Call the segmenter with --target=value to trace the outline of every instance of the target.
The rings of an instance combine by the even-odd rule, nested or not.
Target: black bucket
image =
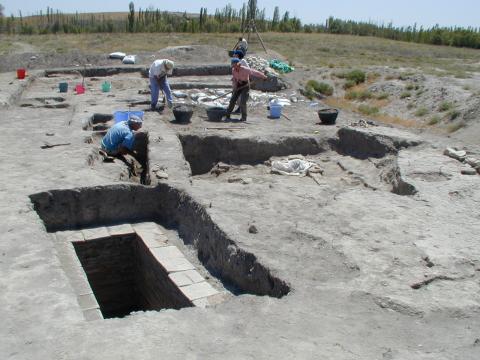
[[[210,107],[205,111],[207,112],[208,120],[214,122],[220,122],[224,116],[225,116],[227,111],[225,108],[221,107]]]
[[[339,111],[338,109],[330,108],[324,108],[326,109],[322,109],[318,110],[318,115],[322,123],[322,124],[331,125],[335,124]]]
[[[181,123],[185,123],[190,122],[190,120],[193,114],[193,108],[190,106],[182,104],[183,105],[178,105],[173,108],[172,111],[174,115],[177,122]]]

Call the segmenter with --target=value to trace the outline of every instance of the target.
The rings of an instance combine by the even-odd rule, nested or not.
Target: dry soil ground
[[[25,81],[16,80],[13,72],[0,73],[2,112],[1,205],[0,279],[1,359],[113,359],[202,358],[421,359],[478,359],[480,355],[480,217],[480,175],[463,175],[474,168],[443,154],[446,147],[464,148],[470,157],[480,159],[476,129],[479,119],[474,72],[471,79],[444,78],[402,68],[364,68],[376,79],[364,85],[374,92],[388,92],[388,100],[381,104],[384,117],[373,119],[357,111],[358,102],[343,103],[342,81],[330,67],[303,66],[284,78],[291,86],[277,95],[286,98],[296,97],[299,101],[284,109],[289,119],[268,119],[266,96],[252,101],[247,122],[208,123],[203,106],[197,103],[191,123],[176,124],[170,111],[145,113],[144,130],[149,132],[149,155],[152,185],[143,187],[123,162],[104,163],[98,153],[101,127],[111,124],[97,114],[109,115],[132,104],[140,111],[148,101],[147,82],[138,72],[86,78],[86,94],[58,93],[58,83],[65,80],[71,87],[82,80],[80,75],[59,73],[47,78],[41,70],[32,70]],[[179,310],[137,311],[123,318],[103,318],[70,244],[73,240],[109,237],[106,226],[154,221],[160,228],[146,235],[150,239],[163,232],[171,245],[175,245],[217,295]],[[336,104],[344,104],[335,126],[317,125],[316,105],[299,95],[298,88],[313,75],[335,85]],[[454,121],[465,121],[462,129],[449,134],[440,126],[428,126],[427,115],[408,128],[399,128],[397,118],[410,119],[418,107],[425,107],[432,117],[445,100],[461,113]],[[300,153],[323,171],[303,177],[271,174],[271,163]],[[193,47],[158,51],[186,64],[219,62],[223,52],[215,48]],[[105,80],[112,82],[112,92],[101,93],[100,84]],[[447,130],[450,117],[440,112],[440,121]],[[229,80],[221,76],[204,80],[219,84]],[[198,77],[185,77],[171,82],[198,82]],[[153,53],[145,54],[141,62],[147,66]],[[72,66],[72,59],[54,65]],[[400,94],[411,90],[410,100]],[[91,66],[107,64],[103,58]],[[45,144],[68,144],[45,148]]]

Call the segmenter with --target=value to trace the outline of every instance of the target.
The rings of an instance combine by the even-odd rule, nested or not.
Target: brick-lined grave
[[[156,223],[139,223],[132,226],[128,224],[106,227],[92,228],[79,231],[67,231],[55,233],[57,249],[64,268],[78,294],[78,301],[86,318],[90,320],[126,316],[135,311],[159,310],[169,308],[177,309],[193,306],[206,306],[219,292],[212,287],[186,258],[177,247],[169,243],[168,238]]]

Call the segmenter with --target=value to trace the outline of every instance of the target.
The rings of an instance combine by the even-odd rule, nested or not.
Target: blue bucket
[[[280,118],[281,116],[282,105],[275,104],[271,104],[270,107],[270,117],[273,118]]]
[[[122,121],[126,121],[128,120],[130,115],[134,115],[139,117],[142,119],[143,119],[144,113],[144,111],[118,111],[114,112],[114,122],[117,123]]]

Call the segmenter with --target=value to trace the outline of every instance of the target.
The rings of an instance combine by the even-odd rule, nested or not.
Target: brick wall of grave
[[[100,307],[104,318],[121,317],[128,315],[131,311],[156,310],[164,308],[173,308],[177,309],[188,306],[192,306],[191,302],[182,294],[169,278],[167,273],[158,263],[141,240],[134,234],[130,234],[74,243],[75,249]]]
[[[137,286],[138,302],[142,309],[155,310],[159,310],[165,308],[170,308],[179,309],[185,307],[194,306],[188,299],[170,279],[167,273],[158,262],[145,245],[142,240],[136,242],[135,282]]]

